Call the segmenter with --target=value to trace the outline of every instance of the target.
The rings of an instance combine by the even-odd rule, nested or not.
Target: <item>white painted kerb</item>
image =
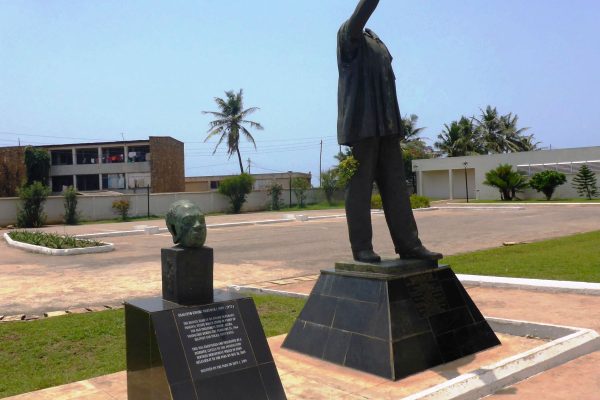
[[[13,240],[8,233],[4,233],[4,237],[9,246],[19,248],[23,250],[35,253],[58,256],[62,256],[84,254],[101,253],[113,251],[115,248],[113,243],[104,243],[104,245],[84,248],[64,249],[53,249],[41,246],[34,245]]]

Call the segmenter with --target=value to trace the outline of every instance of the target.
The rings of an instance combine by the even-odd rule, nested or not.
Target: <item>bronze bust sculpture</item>
[[[184,248],[202,248],[206,240],[207,232],[204,214],[202,212],[199,207],[190,201],[186,200],[181,200],[172,204],[166,215],[166,225],[173,238],[173,242]]]
[[[373,31],[364,28],[380,0],[361,0],[353,14],[341,27],[338,32],[337,53],[339,74],[338,95],[338,143],[352,147],[353,155],[359,163],[358,171],[350,180],[346,193],[346,210],[350,241],[354,260],[366,262],[378,262],[382,259],[373,251],[370,200],[374,181],[376,182],[381,194],[386,219],[397,254],[402,258],[433,260],[441,259],[442,255],[426,249],[420,241],[407,190],[400,145],[403,132],[395,85],[395,77],[392,67],[392,58],[386,46]]]

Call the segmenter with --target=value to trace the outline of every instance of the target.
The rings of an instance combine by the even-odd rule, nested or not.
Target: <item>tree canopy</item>
[[[463,116],[458,120],[444,125],[444,130],[439,134],[434,146],[443,153],[450,157],[471,155],[518,152],[538,150],[538,144],[535,140],[534,135],[526,135],[525,132],[530,128],[518,128],[518,115],[511,113],[500,115],[496,108],[488,105],[478,116],[467,117]]]

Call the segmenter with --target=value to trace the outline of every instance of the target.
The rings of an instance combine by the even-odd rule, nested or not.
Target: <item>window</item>
[[[122,163],[125,161],[124,156],[124,147],[111,147],[109,148],[102,148],[102,163]]]
[[[150,146],[130,146],[128,149],[128,162],[142,162],[149,161],[150,157]]]
[[[103,189],[125,189],[125,174],[102,174],[102,185]]]
[[[62,192],[68,187],[73,185],[73,176],[71,175],[68,175],[64,176],[52,176],[52,192]]]
[[[77,164],[98,164],[98,148],[87,148],[85,149],[76,149],[76,160]]]
[[[61,165],[73,165],[73,154],[71,148],[66,150],[51,150],[51,163],[56,166]]]
[[[77,185],[77,189],[81,191],[94,191],[100,189],[99,182],[99,177],[96,173],[91,175],[77,175],[76,178]]]
[[[219,184],[221,182],[217,181],[210,181],[210,189],[216,190],[217,188],[218,190]]]

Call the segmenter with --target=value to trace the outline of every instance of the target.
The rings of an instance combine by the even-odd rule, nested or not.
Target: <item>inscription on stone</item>
[[[235,302],[228,302],[199,307],[188,308],[184,311],[174,312],[181,340],[190,370],[194,379],[201,379],[211,376],[249,367],[256,365],[243,324]]]
[[[445,293],[439,281],[438,281],[433,273],[426,273],[409,277],[405,282],[410,295],[414,302],[420,315],[425,318],[447,311],[450,307],[447,300]]]

